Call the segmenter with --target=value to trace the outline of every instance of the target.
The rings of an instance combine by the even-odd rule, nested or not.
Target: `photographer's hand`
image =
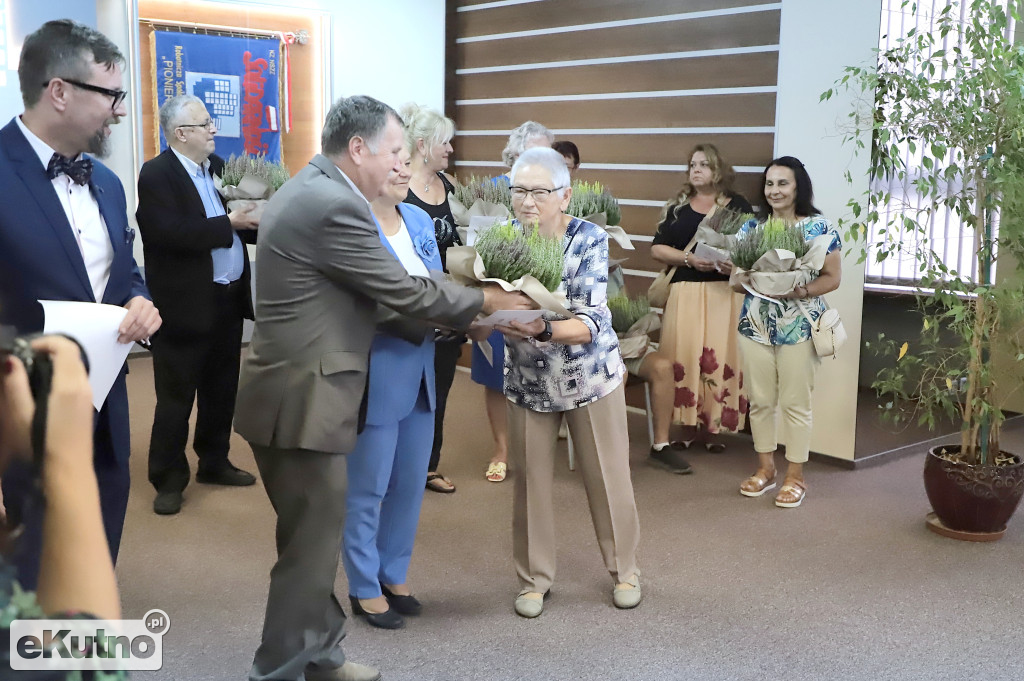
[[[64,337],[45,336],[31,341],[32,349],[51,358],[53,371],[48,407],[42,477],[46,506],[43,522],[42,550],[37,599],[46,612],[55,613],[74,611],[84,612],[106,619],[120,619],[120,607],[113,567],[101,517],[99,493],[93,466],[93,418],[92,394],[78,344]],[[16,358],[4,370],[4,419],[10,418],[14,425],[16,453],[29,455],[29,434],[35,406],[24,367]]]

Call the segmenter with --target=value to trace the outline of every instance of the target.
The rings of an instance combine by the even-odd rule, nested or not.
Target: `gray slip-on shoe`
[[[613,589],[613,604],[620,609],[630,609],[636,607],[640,602],[642,597],[642,593],[638,575],[634,574],[631,578],[622,583],[630,585],[628,588],[621,588],[617,584]]]
[[[542,598],[528,598],[527,594],[535,594],[538,592],[522,591],[516,598],[514,604],[515,613],[525,618],[533,618],[537,617],[543,612],[544,602],[549,596],[549,592],[544,593]]]

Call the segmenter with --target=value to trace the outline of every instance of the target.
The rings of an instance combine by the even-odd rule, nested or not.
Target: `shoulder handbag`
[[[797,299],[796,301],[806,319],[810,322],[811,338],[816,352],[819,357],[835,356],[837,351],[847,341],[847,334],[837,310],[828,306],[825,300],[826,308],[816,321],[812,319],[802,300]]]
[[[651,306],[664,308],[667,303],[672,280],[679,266],[668,266],[658,274],[648,289],[647,298]],[[683,254],[691,254],[697,243],[696,234],[683,250]],[[717,201],[705,216],[702,221],[714,214],[718,207]]]

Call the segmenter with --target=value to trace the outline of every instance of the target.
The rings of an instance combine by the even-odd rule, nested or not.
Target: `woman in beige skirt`
[[[737,431],[744,425],[747,402],[744,391],[736,329],[743,298],[730,289],[727,276],[717,270],[714,261],[694,256],[690,247],[698,227],[705,218],[722,208],[744,213],[752,212],[749,202],[731,189],[734,171],[721,157],[714,145],[701,143],[690,154],[687,176],[678,194],[664,206],[651,251],[654,259],[668,266],[677,266],[664,312],[660,351],[675,359],[676,386],[674,422],[684,425],[682,444],[688,447],[702,432],[706,449],[713,452],[723,451],[726,445],[716,437],[720,433]]]

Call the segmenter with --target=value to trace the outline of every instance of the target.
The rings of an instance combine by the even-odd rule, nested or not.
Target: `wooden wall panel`
[[[644,63],[642,69],[634,62],[466,74],[459,77],[455,91],[456,100],[511,97],[679,90],[688,90],[733,87],[775,86],[778,67],[778,52],[765,52],[722,56],[654,60]]]
[[[513,64],[525,64],[604,57],[613,57],[778,44],[780,10],[773,10],[737,15],[713,16],[705,18],[590,30],[572,35],[573,40],[562,36],[541,35],[456,44],[456,68],[475,68]]]
[[[325,77],[320,68],[322,62],[319,20],[312,15],[288,10],[255,10],[241,6],[182,0],[139,0],[139,17],[193,23],[200,25],[233,26],[242,31],[247,29],[297,31],[304,28],[310,35],[310,41],[304,46],[294,45],[290,51],[293,81],[292,96],[292,130],[287,133],[282,132],[283,160],[293,174],[305,166],[320,149],[320,134],[323,122],[320,80]],[[153,28],[148,22],[140,22],[140,66],[142,77],[142,108],[144,161],[158,154],[158,120],[153,78],[151,40]]]
[[[727,94],[696,97],[656,97],[587,101],[574,101],[488,104],[456,106],[454,113],[457,126],[467,130],[500,129],[511,130],[526,120],[536,120],[553,129],[608,128],[636,128],[736,126],[755,127],[774,125],[776,102],[776,94]]]
[[[774,136],[770,133],[728,134],[632,134],[555,136],[559,139],[570,139],[579,147],[583,163],[653,164],[658,165],[687,165],[689,152],[698,144],[709,143],[716,145],[723,158],[734,166],[760,166],[772,157]],[[458,158],[468,161],[498,161],[507,140],[507,135],[457,135],[452,143]]]
[[[641,2],[626,2],[622,0],[547,0],[527,6],[515,5],[480,11],[457,12],[455,27],[458,37],[471,37],[518,31],[561,27],[582,24],[660,16],[764,4],[765,0],[645,0]],[[486,0],[475,2],[462,1],[459,5],[473,5]]]

